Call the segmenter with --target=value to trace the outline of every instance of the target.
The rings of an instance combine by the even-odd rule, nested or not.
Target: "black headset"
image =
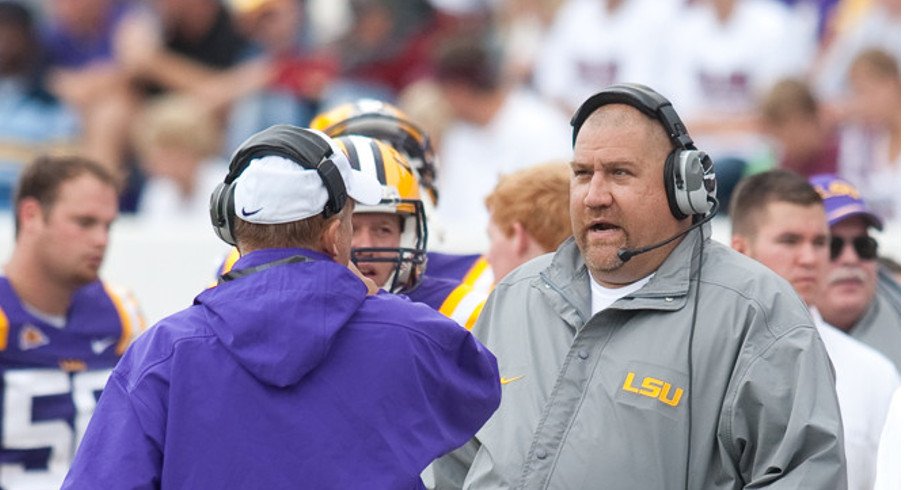
[[[689,216],[703,216],[712,211],[716,190],[716,180],[713,162],[706,153],[696,148],[683,123],[669,101],[656,91],[644,85],[633,83],[623,83],[610,86],[589,98],[578,108],[571,121],[573,129],[572,146],[575,143],[579,130],[590,115],[600,107],[610,104],[628,104],[661,123],[676,148],[667,157],[664,167],[664,183],[671,213],[677,219],[683,219]]]
[[[341,175],[333,159],[333,150],[328,140],[319,133],[309,129],[283,124],[279,124],[266,129],[252,136],[240,145],[231,158],[228,174],[212,193],[210,203],[210,213],[211,221],[217,236],[230,245],[236,246],[234,232],[235,206],[234,201],[235,181],[255,158],[272,155],[284,157],[306,169],[315,170],[321,179],[329,195],[322,213],[325,219],[338,213],[344,208],[347,197],[346,188]]]

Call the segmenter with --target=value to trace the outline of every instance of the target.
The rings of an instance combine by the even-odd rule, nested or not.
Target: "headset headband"
[[[343,208],[346,198],[346,189],[340,173],[330,158],[333,154],[333,150],[329,143],[317,134],[306,130],[301,131],[297,128],[287,125],[276,125],[252,136],[237,149],[231,160],[229,170],[224,182],[230,185],[243,172],[254,158],[260,156],[275,155],[284,157],[307,169],[316,170],[327,190],[328,200],[324,209],[324,216],[328,217],[337,214]]]
[[[659,93],[644,85],[638,84],[623,83],[610,86],[587,99],[578,109],[573,116],[571,122],[573,129],[572,145],[574,145],[578,132],[588,117],[599,108],[605,105],[618,103],[630,105],[652,118],[657,119],[666,130],[671,141],[680,148],[687,149],[696,149],[692,140],[685,126],[669,101]]]

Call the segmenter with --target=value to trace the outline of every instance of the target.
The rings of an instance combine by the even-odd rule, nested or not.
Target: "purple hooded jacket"
[[[501,394],[496,358],[464,329],[428,307],[390,294],[367,296],[364,284],[346,268],[317,253],[300,249],[273,249],[249,253],[236,263],[236,271],[302,254],[308,261],[276,265],[202,292],[190,308],[166,318],[135,341],[116,368],[102,395],[63,488],[196,489],[249,488],[273,489],[328,488],[408,489],[422,487],[418,474],[435,458],[467,442],[497,408]]]

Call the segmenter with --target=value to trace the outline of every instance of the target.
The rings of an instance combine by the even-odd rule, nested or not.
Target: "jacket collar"
[[[650,281],[639,290],[613,304],[612,308],[626,310],[648,309],[669,310],[678,310],[686,304],[691,282],[691,278],[696,272],[700,258],[698,254],[701,232],[693,229],[680,242],[655,272]],[[560,246],[546,270],[541,273],[541,279],[545,282],[544,289],[565,299],[568,304],[563,306],[560,314],[566,316],[576,314],[585,321],[590,318],[590,301],[589,272],[573,237]],[[711,225],[707,223],[701,227],[704,243],[711,239]]]
[[[280,260],[296,255],[305,257],[312,260],[332,260],[328,256],[320,252],[302,248],[273,248],[269,249],[263,249],[250,252],[240,257],[233,267],[233,269],[241,269],[259,266],[270,262],[274,262]]]

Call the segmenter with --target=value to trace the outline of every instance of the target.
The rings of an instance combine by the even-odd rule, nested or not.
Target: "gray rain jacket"
[[[511,274],[496,287],[473,331],[497,355],[503,386],[502,405],[471,443],[434,464],[438,488],[621,489],[684,489],[687,463],[690,489],[788,488],[837,489],[846,486],[841,422],[830,361],[806,308],[788,283],[757,262],[708,239],[709,226],[684,238],[644,287],[591,317],[588,271],[573,238],[565,242],[556,253],[536,259]],[[706,235],[699,299],[695,297],[700,241]],[[688,358],[689,334],[693,331],[692,365]]]
[[[886,272],[880,268],[875,297],[863,317],[847,332],[853,337],[876,349],[890,359],[900,372],[901,342],[901,286]]]

